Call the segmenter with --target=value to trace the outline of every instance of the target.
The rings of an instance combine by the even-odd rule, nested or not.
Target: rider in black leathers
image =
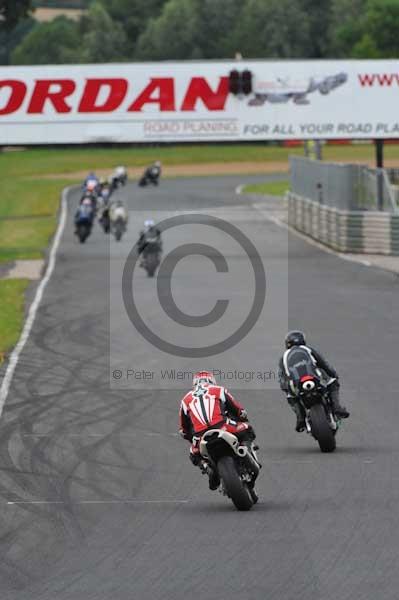
[[[295,388],[290,384],[294,380],[298,380],[304,375],[314,375],[318,377],[322,374],[335,380],[330,383],[328,387],[333,410],[336,416],[341,418],[345,418],[349,417],[349,412],[340,404],[339,395],[339,383],[337,371],[328,363],[320,353],[313,348],[306,345],[306,341],[303,333],[299,331],[292,331],[286,334],[285,342],[286,350],[279,362],[279,373],[280,387],[286,394],[287,400],[292,409],[295,413],[297,418],[296,427],[296,431],[300,432],[305,429],[305,414],[302,406],[298,401],[295,395]]]
[[[149,243],[157,245],[160,253],[162,250],[162,245],[161,232],[152,219],[147,219],[144,224],[144,229],[140,233],[139,239],[137,243],[137,251],[140,256],[144,252],[146,247]]]

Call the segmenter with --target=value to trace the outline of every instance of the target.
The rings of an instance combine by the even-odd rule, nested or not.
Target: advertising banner
[[[130,142],[156,142],[233,141],[307,139],[399,138],[399,60],[297,61],[242,61],[210,61],[7,67],[0,67],[0,145],[15,144]],[[229,92],[229,72],[249,70],[252,75],[252,93],[234,95]]]

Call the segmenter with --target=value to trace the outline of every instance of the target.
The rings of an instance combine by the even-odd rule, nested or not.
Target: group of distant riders
[[[99,179],[94,172],[90,172],[85,179],[82,186],[82,192],[74,220],[75,224],[75,233],[82,244],[90,234],[96,216],[105,233],[113,233],[118,242],[126,230],[128,221],[128,214],[120,195],[113,194],[120,187],[125,185],[128,177],[126,168],[119,165],[108,178]],[[138,183],[141,188],[149,184],[158,185],[161,174],[161,165],[160,161],[156,161],[146,168]],[[147,220],[143,235],[151,228],[150,220]],[[140,239],[138,245],[144,249],[143,239]]]
[[[114,197],[113,194],[119,187],[125,185],[127,180],[127,173],[125,167],[121,166],[116,168],[112,175],[108,178],[99,179],[94,172],[90,172],[84,181],[82,187],[82,192],[74,220],[75,224],[75,232],[82,244],[90,234],[96,216],[105,233],[113,233],[117,241],[121,240],[122,235],[126,230],[128,219],[128,214],[123,202],[120,197]]]
[[[119,188],[125,185],[128,177],[126,167],[118,166],[108,179],[99,179],[94,172],[90,172],[85,179],[82,186],[82,192],[74,220],[75,226],[75,232],[81,243],[85,242],[91,231],[96,216],[105,233],[113,233],[116,240],[120,241],[127,228],[128,214],[120,194],[113,194]],[[139,266],[145,268],[149,277],[153,277],[159,264],[162,251],[161,233],[155,224],[154,219],[146,219],[136,245],[137,252],[140,257]],[[161,174],[161,164],[158,160],[147,167],[138,182],[139,187],[144,187],[150,184],[158,185]]]

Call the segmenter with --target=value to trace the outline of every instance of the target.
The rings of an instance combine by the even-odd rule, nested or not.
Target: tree
[[[95,3],[90,6],[89,12],[77,23],[64,17],[58,17],[53,22],[39,24],[30,32],[16,48],[12,54],[13,64],[46,64],[75,63],[92,63],[118,61],[125,60],[126,36],[120,24],[114,22],[100,3]]]
[[[337,58],[344,58],[350,56],[354,46],[362,36],[363,32],[363,22],[366,9],[367,0],[333,0],[330,33],[330,43],[328,55]]]
[[[0,64],[9,64],[10,55],[16,46],[20,44],[23,39],[36,25],[35,19],[29,18],[21,20],[11,32],[1,31],[0,29]]]
[[[367,32],[361,38],[354,46],[350,55],[354,58],[364,58],[377,59],[382,58],[380,50],[379,50],[375,41]]]
[[[81,28],[82,38],[80,46],[79,58],[79,62],[95,63],[102,62],[122,61],[126,59],[127,37],[120,23],[114,22],[101,3],[95,3],[90,6],[88,14],[81,22]]]
[[[234,58],[236,50],[234,37],[232,34],[235,30],[238,23],[241,23],[241,18],[245,4],[242,0],[200,0],[198,3],[198,12],[199,18],[198,29],[198,43],[201,48],[202,54],[205,58]]]
[[[312,58],[317,59],[326,57],[330,46],[332,19],[333,15],[333,5],[332,0],[299,0],[299,5],[305,16],[307,23],[308,41],[306,58]],[[297,23],[299,27],[303,26],[301,21]]]
[[[310,53],[310,31],[309,20],[298,0],[269,0],[265,2],[261,0],[246,0],[240,20],[237,24],[230,43],[246,57],[251,58],[291,58],[308,57]]]
[[[32,4],[31,0],[0,0],[0,29],[4,29],[5,31],[10,32],[17,25],[19,21],[28,16],[32,8]]]
[[[126,58],[133,58],[138,38],[144,31],[150,19],[157,19],[167,1],[168,0],[100,0],[103,5],[113,20],[121,25],[125,32],[127,40],[127,45],[125,49]]]
[[[199,3],[195,0],[169,0],[158,18],[150,20],[145,30],[138,39],[136,50],[136,57],[143,60],[186,59],[203,58],[202,50],[199,44]]]
[[[69,63],[76,62],[79,52],[80,42],[78,26],[75,22],[64,17],[60,16],[51,22],[38,24],[28,33],[12,53],[11,58],[13,64],[46,64]]]
[[[364,32],[362,38],[353,49],[353,55],[364,58],[368,57],[370,50],[380,58],[397,58],[399,55],[399,0],[369,0],[367,4],[366,14],[364,22]]]
[[[399,27],[399,0],[367,0],[363,5],[363,11],[359,0],[358,1],[358,11],[352,13],[350,18],[346,17],[343,23],[337,27],[336,33],[339,47],[354,58],[396,58],[399,54],[399,39],[397,34]]]
[[[0,62],[3,64],[9,64],[10,54],[16,42],[15,37],[13,40],[13,31],[19,23],[28,17],[31,11],[31,0],[0,0]]]

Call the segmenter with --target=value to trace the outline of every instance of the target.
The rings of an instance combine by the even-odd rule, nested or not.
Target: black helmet
[[[285,338],[285,345],[287,349],[292,348],[290,347],[296,346],[305,345],[306,343],[305,337],[302,331],[295,330],[293,331],[288,332]]]

